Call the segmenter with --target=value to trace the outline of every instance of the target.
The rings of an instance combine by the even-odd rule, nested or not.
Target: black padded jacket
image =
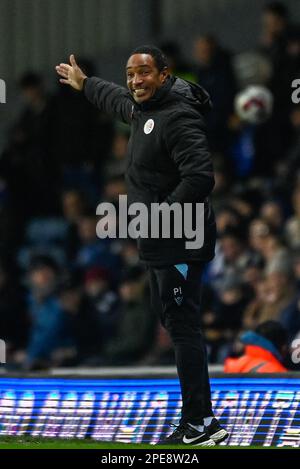
[[[151,202],[191,203],[195,217],[197,201],[204,203],[204,242],[202,248],[190,249],[186,247],[187,239],[184,234],[181,238],[150,238],[138,238],[138,244],[140,259],[150,265],[159,267],[180,263],[192,263],[212,260],[214,256],[216,232],[214,215],[208,197],[214,186],[213,168],[207,142],[203,115],[210,107],[210,99],[205,90],[197,85],[176,77],[170,77],[151,99],[141,104],[136,104],[131,95],[125,88],[95,77],[85,79],[84,92],[88,100],[102,110],[131,126],[131,134],[128,146],[128,158],[126,176],[129,203],[142,202],[148,207]]]

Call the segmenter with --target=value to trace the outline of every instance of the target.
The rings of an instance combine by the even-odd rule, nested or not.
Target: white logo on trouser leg
[[[183,296],[181,287],[180,286],[173,289],[175,302],[176,302],[179,307],[182,304],[183,300]]]

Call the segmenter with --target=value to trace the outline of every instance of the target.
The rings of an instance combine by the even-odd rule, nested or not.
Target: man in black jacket
[[[210,99],[206,92],[199,86],[169,75],[167,61],[160,50],[152,46],[142,46],[133,51],[127,62],[126,70],[128,90],[115,84],[94,77],[88,78],[78,66],[73,55],[70,56],[70,64],[61,64],[56,67],[61,82],[85,93],[86,98],[100,109],[131,125],[131,135],[128,147],[128,163],[126,173],[129,203],[139,202],[149,207],[154,203],[179,204],[184,210],[188,203],[192,208],[193,223],[197,218],[197,211],[202,210],[204,219],[204,240],[203,245],[188,249],[186,232],[179,238],[172,232],[169,238],[159,237],[139,237],[138,242],[140,258],[148,265],[153,304],[160,312],[162,323],[169,333],[174,344],[177,368],[181,386],[183,404],[180,424],[172,434],[160,443],[189,444],[197,446],[211,446],[224,440],[228,435],[215,418],[212,411],[205,344],[200,329],[200,300],[201,276],[205,263],[213,258],[216,234],[214,216],[207,197],[214,187],[213,170],[206,138],[203,114],[210,106]],[[176,214],[172,220],[176,224]]]

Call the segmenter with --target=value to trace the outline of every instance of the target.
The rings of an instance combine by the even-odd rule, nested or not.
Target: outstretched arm
[[[59,81],[63,84],[66,84],[79,91],[83,90],[85,95],[89,101],[101,110],[122,121],[130,124],[132,119],[132,111],[133,105],[129,97],[126,89],[113,83],[108,82],[99,78],[94,77],[88,78],[77,64],[73,53],[70,57],[70,64],[62,63],[55,67],[57,72],[61,77]]]

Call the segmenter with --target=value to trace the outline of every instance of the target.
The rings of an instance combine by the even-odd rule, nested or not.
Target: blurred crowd
[[[151,308],[146,272],[139,261],[134,240],[101,239],[96,236],[96,207],[101,200],[117,203],[119,194],[126,194],[124,176],[129,128],[112,120],[91,106],[82,94],[60,85],[54,95],[48,92],[40,75],[31,70],[20,78],[19,92],[24,104],[22,111],[7,135],[0,161],[0,336],[6,341],[8,369],[40,370],[51,366],[84,366],[174,364],[171,342],[159,323],[158,315]],[[207,266],[204,276],[202,319],[210,363],[221,364],[242,355],[250,339],[255,341],[266,323],[275,322],[283,327],[285,340],[280,342],[280,360],[286,369],[300,368],[291,359],[292,343],[300,334],[300,106],[293,104],[291,83],[300,73],[300,28],[290,20],[288,11],[282,2],[270,2],[261,11],[261,36],[257,38],[257,48],[237,55],[223,47],[222,38],[207,34],[195,38],[188,60],[182,53],[179,44],[169,41],[159,45],[168,57],[173,74],[201,84],[210,93],[214,106],[206,121],[215,170],[215,185],[212,200],[216,213],[218,236],[215,259]],[[271,117],[261,125],[250,125],[240,121],[234,110],[234,96],[249,83],[269,87],[275,100]],[[91,61],[82,59],[78,62],[88,75],[97,74]]]

